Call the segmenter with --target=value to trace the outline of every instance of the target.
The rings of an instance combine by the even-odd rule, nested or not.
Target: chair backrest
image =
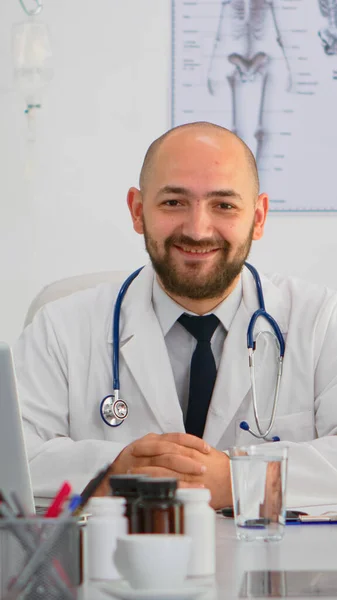
[[[31,323],[37,311],[43,306],[49,302],[69,295],[75,292],[93,287],[101,283],[110,282],[117,282],[124,281],[131,271],[113,271],[97,272],[74,276],[55,281],[49,284],[42,289],[32,301],[27,312],[24,323],[24,327]]]

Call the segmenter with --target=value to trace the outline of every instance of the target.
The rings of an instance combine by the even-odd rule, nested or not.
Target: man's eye
[[[220,209],[226,210],[233,209],[233,206],[230,204],[223,202],[218,205]]]
[[[178,206],[180,204],[178,200],[166,200],[164,204],[168,206]]]

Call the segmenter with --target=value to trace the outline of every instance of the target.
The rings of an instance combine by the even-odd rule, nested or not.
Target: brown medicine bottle
[[[173,478],[151,478],[142,480],[137,483],[140,496],[139,500],[135,504],[139,530],[140,533],[156,533],[179,534],[184,533],[183,528],[183,503],[174,496],[177,488],[177,480]]]
[[[146,479],[146,476],[130,475],[114,475],[110,476],[109,481],[112,496],[124,497],[126,499],[125,514],[128,520],[129,526],[129,533],[140,533],[139,529],[137,513],[135,505],[139,498],[139,491],[138,482],[141,480]]]

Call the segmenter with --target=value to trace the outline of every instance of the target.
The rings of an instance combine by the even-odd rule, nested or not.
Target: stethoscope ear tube
[[[274,436],[271,438],[267,438],[266,435],[259,435],[254,432],[250,427],[247,421],[242,421],[240,424],[240,428],[243,430],[247,431],[256,438],[259,439],[263,439],[266,441],[273,442],[277,442],[281,440],[278,436]]]
[[[255,281],[257,292],[259,305],[259,309],[254,312],[250,320],[247,331],[247,345],[249,357],[249,365],[254,415],[257,431],[258,432],[254,432],[246,421],[242,421],[240,424],[241,429],[247,431],[257,439],[264,439],[267,441],[280,441],[280,437],[276,436],[268,438],[270,432],[273,427],[275,419],[279,396],[280,385],[283,367],[283,361],[285,350],[285,342],[281,331],[275,319],[266,311],[265,306],[261,281],[260,277],[256,269],[248,263],[244,264],[250,271]],[[278,370],[275,388],[272,411],[269,423],[267,428],[264,432],[260,425],[260,421],[257,406],[257,398],[255,380],[255,372],[254,355],[257,339],[262,332],[260,332],[254,341],[254,329],[258,318],[265,318],[271,327],[272,331],[266,331],[265,334],[272,335],[275,339],[278,349],[279,354],[278,363]]]
[[[264,309],[261,308],[255,311],[250,320],[247,332],[247,348],[250,349],[255,350],[254,331],[255,325],[258,318],[261,317],[268,321],[271,326],[275,337],[278,342],[279,346],[279,354],[283,359],[285,351],[285,342],[281,331],[277,323],[273,317]]]

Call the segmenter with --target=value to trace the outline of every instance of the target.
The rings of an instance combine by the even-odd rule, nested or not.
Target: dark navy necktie
[[[198,341],[191,360],[190,375],[189,398],[188,406],[185,425],[186,432],[202,438],[203,434],[208,410],[216,378],[216,365],[210,343],[213,334],[219,323],[219,319],[213,314],[205,316],[190,316],[184,313],[178,320],[193,337]]]

